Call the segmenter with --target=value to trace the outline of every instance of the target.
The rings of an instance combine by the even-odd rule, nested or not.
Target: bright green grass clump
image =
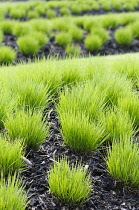
[[[103,120],[104,125],[105,129],[105,131],[107,134],[107,140],[109,140],[109,142],[113,142],[111,141],[116,140],[118,141],[120,137],[123,137],[123,140],[125,136],[132,137],[134,132],[133,126],[133,122],[131,120],[129,116],[125,111],[125,113],[119,110],[115,110],[115,111],[112,110],[107,112]]]
[[[6,21],[2,21],[0,24],[0,27],[3,32],[5,35],[9,35],[12,34],[13,25],[14,23],[13,22],[9,20],[4,20]]]
[[[18,76],[15,77],[15,81],[14,79],[10,84],[10,87],[9,87],[12,93],[17,99],[17,104],[20,108],[24,107],[24,111],[25,110],[31,109],[33,111],[36,109],[43,110],[44,108],[47,104],[49,99],[50,99],[49,90],[49,86],[47,85],[45,85],[41,82],[39,83],[32,80],[33,79],[24,78],[23,75],[20,75],[20,77]]]
[[[12,110],[14,110],[16,106],[16,99],[11,97],[10,92],[6,89],[1,86],[3,85],[0,85],[1,90],[0,91],[0,102],[1,100],[0,105],[0,129],[4,127],[4,122],[6,118],[8,113],[12,112]]]
[[[42,120],[42,113],[38,112],[33,112],[33,114],[32,115],[32,111],[25,112],[21,110],[20,110],[13,114],[8,115],[7,119],[4,124],[10,138],[10,139],[14,140],[17,138],[23,139],[23,140],[25,147],[29,148],[38,149],[38,148],[43,142],[46,137],[47,137],[48,133],[48,129],[45,124]]]
[[[47,43],[48,39],[48,37],[46,36],[47,35],[41,32],[35,32],[35,31],[31,34],[30,35],[38,41],[39,47],[40,48],[41,48]]]
[[[23,162],[21,158],[22,157],[24,153],[23,152],[23,147],[20,142],[21,141],[17,140],[14,142],[7,141],[6,137],[0,136],[0,172],[2,172],[4,176],[8,174],[9,173],[11,174],[16,171],[17,173],[23,166]]]
[[[96,35],[91,34],[89,35],[88,35],[84,41],[85,46],[88,50],[94,52],[92,51],[96,51],[100,50],[103,44],[103,43],[100,37]]]
[[[83,31],[79,28],[76,26],[72,26],[69,30],[69,34],[71,35],[73,40],[79,41],[82,40],[83,36]]]
[[[108,152],[108,156],[106,160],[106,162],[108,169],[109,173],[116,179],[120,181],[123,181],[125,185],[128,185],[134,187],[138,187],[139,185],[139,175],[138,177],[139,171],[139,163],[138,165],[139,159],[139,152],[138,145],[137,143],[133,143],[129,138],[125,136],[118,142],[117,143],[113,143],[112,148],[109,148]]]
[[[61,131],[65,144],[75,151],[82,153],[87,153],[96,150],[98,146],[100,146],[104,141],[105,140],[104,135],[104,131],[102,127],[101,123],[96,125],[93,123],[89,121],[89,117],[86,116],[82,113],[74,113],[74,109],[73,111],[73,114],[69,113],[60,113]]]
[[[0,209],[3,210],[25,210],[27,205],[27,196],[25,192],[24,191],[24,187],[22,183],[21,183],[22,181],[15,175],[13,176],[8,175],[8,179],[1,178],[0,183]]]
[[[7,46],[0,46],[0,63],[3,64],[9,64],[13,62],[16,57],[16,53],[11,47]]]
[[[118,103],[118,107],[122,110],[128,113],[132,120],[134,124],[135,128],[139,128],[139,111],[138,113],[139,102],[138,97],[135,95],[131,95],[127,97],[126,96],[123,100],[123,98],[119,98]]]
[[[37,40],[35,38],[28,35],[20,37],[19,36],[19,40],[18,38],[17,43],[21,52],[22,52],[26,55],[30,55],[31,56],[36,54],[37,52],[38,54],[39,48],[39,44]]]
[[[18,37],[23,36],[29,34],[29,33],[31,30],[31,25],[30,25],[27,23],[16,23],[13,28],[13,34],[17,36]]]
[[[62,32],[56,35],[56,40],[57,44],[61,46],[66,46],[64,45],[70,44],[71,40],[72,40],[72,36],[66,32]]]
[[[115,35],[115,39],[118,44],[123,45],[130,45],[132,41],[133,37],[132,32],[129,28],[119,28],[121,29],[117,29],[117,32],[116,30],[114,37]]]
[[[3,40],[3,33],[1,29],[0,32],[0,44]]]
[[[65,51],[67,54],[68,55],[79,56],[80,54],[80,47],[76,45],[72,44],[70,44],[66,46]]]
[[[87,175],[87,169],[83,168],[81,165],[76,163],[77,164],[73,165],[70,167],[69,161],[65,158],[62,158],[57,161],[59,162],[54,162],[54,164],[51,170],[48,175],[48,181],[51,193],[59,199],[65,203],[67,203],[71,205],[76,204],[81,204],[88,200],[92,189],[91,188],[91,180],[89,175]]]

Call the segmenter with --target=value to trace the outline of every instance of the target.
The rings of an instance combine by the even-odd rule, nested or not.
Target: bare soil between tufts
[[[30,151],[27,158],[31,161],[32,165],[26,166],[26,171],[22,174],[24,181],[26,185],[26,189],[28,192],[28,198],[30,202],[25,210],[73,210],[71,209],[80,210],[139,210],[139,190],[132,189],[128,189],[121,183],[115,181],[107,172],[105,163],[104,159],[105,151],[105,147],[98,152],[94,152],[86,156],[80,155],[75,153],[67,147],[62,145],[63,143],[62,137],[59,131],[59,124],[57,114],[55,108],[52,103],[45,111],[45,116],[50,124],[50,134],[42,145],[38,151]],[[89,165],[89,172],[91,173],[91,177],[93,186],[93,190],[90,199],[85,203],[81,206],[71,206],[64,204],[60,201],[55,198],[51,195],[48,187],[47,178],[47,173],[50,168],[50,166],[53,162],[54,157],[56,159],[62,155],[66,155],[69,159],[71,163],[77,161],[81,162],[85,165]]]

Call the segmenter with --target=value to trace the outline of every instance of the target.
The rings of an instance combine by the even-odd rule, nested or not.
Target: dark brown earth
[[[50,124],[50,134],[45,141],[38,151],[31,150],[28,155],[28,159],[31,161],[32,165],[27,167],[27,171],[23,173],[23,177],[26,185],[26,190],[29,190],[28,197],[31,201],[26,209],[27,210],[70,210],[72,209],[79,210],[139,210],[139,190],[131,190],[126,187],[121,183],[117,182],[108,174],[104,160],[105,152],[103,149],[99,152],[95,152],[86,156],[76,154],[67,147],[62,145],[63,141],[61,135],[59,131],[59,125],[57,115],[55,108],[52,103],[46,111],[46,118]],[[86,203],[81,206],[77,207],[73,207],[64,204],[60,201],[52,197],[50,193],[47,181],[47,173],[51,164],[53,163],[53,159],[56,159],[62,155],[66,155],[69,159],[71,163],[77,161],[81,161],[83,165],[88,165],[91,176],[93,187],[92,194],[90,198]]]

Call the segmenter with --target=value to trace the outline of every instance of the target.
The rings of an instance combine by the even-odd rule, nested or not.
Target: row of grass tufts
[[[98,12],[96,11],[102,10],[107,13],[109,11],[121,12],[126,11],[124,12],[132,11],[139,8],[139,4],[138,6],[139,1],[137,0],[132,1],[128,0],[117,0],[119,1],[113,0],[88,0],[84,1],[80,0],[75,0],[77,1],[58,1],[50,2],[34,1],[29,1],[25,3],[23,2],[11,4],[5,5],[3,7],[4,10],[0,12],[0,16],[3,20],[6,17],[14,19],[18,19],[23,20],[28,19],[32,19],[40,17],[44,17],[50,19],[61,16],[66,16],[88,14],[88,13],[95,14]]]
[[[0,44],[1,42],[0,51],[0,64],[7,64],[11,63],[15,60],[19,60],[19,52],[26,56],[33,58],[43,52],[44,48],[52,45],[50,44],[56,44],[62,47],[63,51],[65,51],[65,54],[77,56],[82,54],[85,50],[86,53],[96,53],[104,47],[109,41],[114,39],[117,44],[123,46],[129,46],[133,44],[135,40],[138,41],[139,37],[138,31],[137,29],[139,24],[137,20],[138,18],[138,13],[120,14],[110,14],[92,17],[88,16],[74,18],[74,17],[55,18],[51,21],[47,19],[36,19],[28,21],[22,22],[15,21],[11,20],[4,20],[0,21]],[[13,47],[16,49],[14,49],[9,46],[4,46],[5,42],[5,36],[14,36],[17,46]],[[66,22],[70,23],[67,25],[64,23]],[[51,50],[47,53],[51,54]]]

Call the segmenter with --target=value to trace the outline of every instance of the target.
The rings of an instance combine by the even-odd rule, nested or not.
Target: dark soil
[[[62,145],[63,141],[61,135],[59,131],[59,127],[57,115],[55,108],[52,103],[46,111],[46,118],[50,124],[50,134],[42,145],[38,151],[30,151],[27,158],[31,161],[32,165],[27,166],[27,171],[23,173],[23,178],[25,182],[26,186],[26,190],[29,190],[28,197],[31,201],[27,206],[26,210],[69,210],[73,209],[80,210],[137,210],[139,209],[139,190],[134,190],[128,189],[123,187],[122,183],[117,182],[107,173],[105,162],[103,158],[105,153],[103,149],[99,152],[95,152],[86,156],[76,154],[67,147]],[[48,187],[47,178],[47,173],[51,164],[53,163],[53,159],[56,159],[62,155],[66,155],[69,159],[71,163],[76,161],[81,161],[85,167],[85,165],[89,165],[89,172],[91,173],[91,177],[93,186],[92,194],[89,200],[81,206],[77,207],[72,207],[65,204],[55,198],[51,195]]]

